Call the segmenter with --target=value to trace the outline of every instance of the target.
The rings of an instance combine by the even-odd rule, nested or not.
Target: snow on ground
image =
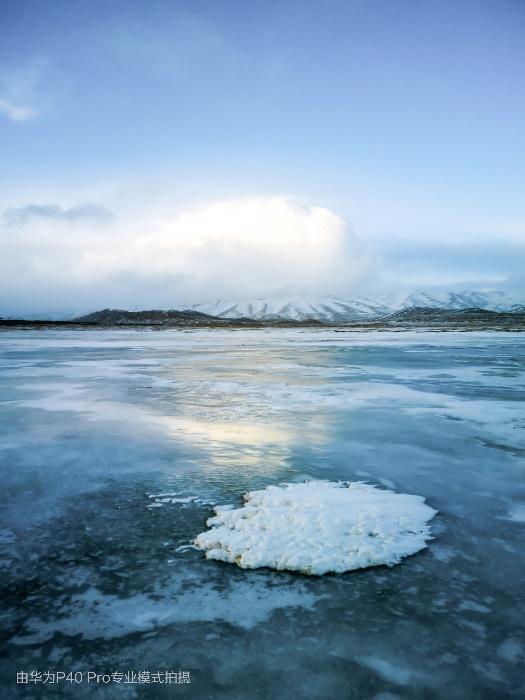
[[[215,507],[216,516],[206,521],[211,530],[201,533],[195,540],[195,544],[206,553],[206,558],[235,563],[242,568],[270,567],[279,570],[291,570],[310,575],[320,575],[330,572],[341,573],[346,571],[380,565],[391,566],[426,547],[426,541],[431,538],[428,523],[438,512],[425,504],[424,497],[383,490],[362,482],[309,481],[304,483],[270,486],[262,490],[250,492],[244,496],[245,505],[237,510],[230,506]]]

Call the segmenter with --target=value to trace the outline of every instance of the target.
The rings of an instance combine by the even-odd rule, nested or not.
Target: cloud
[[[101,221],[108,221],[114,218],[113,213],[107,208],[93,204],[86,204],[78,205],[65,209],[53,204],[42,205],[34,204],[30,204],[17,208],[10,208],[4,212],[4,219],[9,226],[14,226],[24,224],[35,218],[62,220],[71,222],[89,219]]]
[[[2,114],[12,121],[19,122],[25,121],[34,117],[37,116],[37,112],[29,108],[16,105],[4,99],[0,99],[0,114]]]
[[[82,311],[106,306],[143,307],[173,307],[205,301],[216,297],[236,299],[291,293],[349,293],[374,271],[374,260],[364,252],[344,221],[335,213],[325,208],[307,205],[285,197],[253,197],[211,203],[187,211],[163,212],[125,219],[112,217],[107,209],[93,205],[65,208],[54,205],[29,205],[7,210],[0,236],[3,253],[0,263],[0,294],[3,301],[1,313],[27,313],[71,306]]]
[[[0,64],[0,114],[15,122],[25,122],[39,115],[41,110],[33,108],[35,103],[42,104],[41,87],[43,74],[46,69],[47,62],[41,58],[35,58],[24,65],[20,65],[15,68]]]

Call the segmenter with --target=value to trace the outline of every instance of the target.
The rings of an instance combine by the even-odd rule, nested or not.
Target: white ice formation
[[[426,541],[431,539],[428,523],[438,512],[428,506],[422,496],[395,493],[361,482],[308,481],[304,483],[285,484],[247,493],[244,497],[245,505],[236,509],[231,506],[215,507],[216,515],[207,521],[209,530],[198,535],[194,542],[198,548],[205,551],[207,558],[234,563],[243,568],[270,567],[274,569],[295,571],[310,575],[320,575],[330,572],[337,573],[379,565],[391,566],[426,547]]]

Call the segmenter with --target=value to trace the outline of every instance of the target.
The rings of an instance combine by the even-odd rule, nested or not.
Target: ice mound
[[[274,569],[295,571],[310,575],[320,575],[330,572],[341,573],[346,571],[380,565],[393,566],[406,556],[412,555],[426,547],[426,541],[432,538],[427,524],[438,512],[425,504],[422,496],[393,493],[362,482],[309,481],[304,483],[290,483],[250,492],[244,496],[245,505],[237,510],[230,506],[215,507],[215,517],[208,519],[207,524],[211,529],[198,535],[194,542],[197,547],[205,551],[207,558],[235,563],[242,568],[270,567]]]

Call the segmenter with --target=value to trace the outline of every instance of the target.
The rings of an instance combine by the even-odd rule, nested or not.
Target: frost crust
[[[243,507],[221,506],[215,508],[216,515],[206,522],[210,529],[196,536],[194,544],[205,553],[207,558],[233,563],[243,568],[269,567],[278,570],[288,570],[310,575],[320,575],[330,572],[337,573],[379,565],[391,566],[426,547],[426,543],[431,537],[428,523],[438,512],[425,504],[424,497],[383,490],[362,482],[308,481],[310,482],[285,484],[247,493],[244,497],[245,503]]]

